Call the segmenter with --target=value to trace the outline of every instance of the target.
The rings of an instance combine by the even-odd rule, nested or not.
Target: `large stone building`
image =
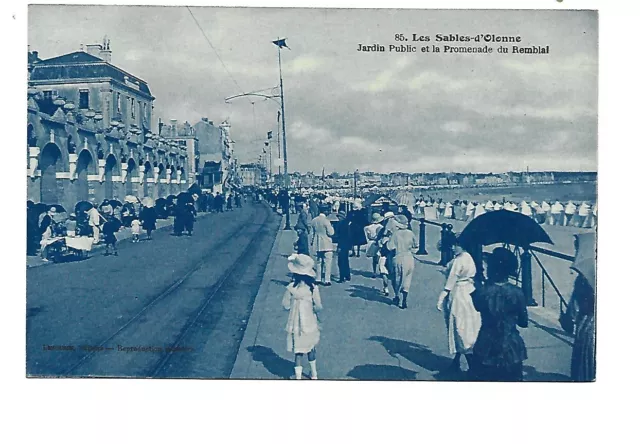
[[[267,183],[267,172],[263,165],[258,164],[254,163],[248,164],[240,164],[238,173],[241,185],[241,186],[248,187],[264,187]]]
[[[224,184],[228,183],[231,172],[232,160],[232,153],[229,132],[229,127],[225,122],[218,127],[206,117],[204,117],[193,126],[195,134],[198,139],[199,152],[197,173],[199,183],[202,188],[208,189],[214,192],[223,192],[225,188],[229,188]]]
[[[35,51],[29,54],[29,73],[27,138],[28,176],[28,198],[35,202],[60,203],[69,211],[81,200],[100,201],[104,198],[122,199],[127,195],[161,197],[187,190],[193,168],[188,159],[188,147],[173,138],[151,132],[152,112],[154,99],[145,81],[111,64],[111,49],[107,39],[100,45],[88,45],[83,50],[44,60]]]

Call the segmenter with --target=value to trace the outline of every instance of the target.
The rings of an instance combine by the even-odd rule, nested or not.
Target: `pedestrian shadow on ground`
[[[358,270],[353,270],[352,268],[351,273],[352,275],[365,277],[366,278],[374,278],[374,274],[372,272],[368,271]]]
[[[561,341],[571,346],[573,342],[571,341],[572,335],[568,334],[568,333],[561,329],[546,326],[541,324],[530,318],[529,321],[533,326],[542,330],[548,333],[552,336]]]
[[[289,379],[293,373],[294,362],[290,361],[279,356],[269,347],[261,346],[251,346],[246,348],[252,355],[252,359],[256,362],[260,362],[264,365],[265,369],[275,376],[284,379]]]
[[[391,356],[396,357],[401,356],[416,365],[425,369],[433,373],[433,377],[437,380],[457,381],[466,379],[463,373],[449,370],[452,360],[447,357],[438,355],[432,352],[428,347],[415,343],[407,341],[380,336],[372,336],[367,340],[379,342]]]
[[[549,372],[541,372],[537,371],[534,367],[527,365],[523,366],[524,381],[549,382],[564,382],[571,381],[570,377],[566,375],[557,373]]]
[[[350,297],[355,297],[370,301],[381,303],[387,305],[393,305],[392,298],[390,297],[386,297],[381,290],[374,288],[361,285],[352,285],[349,289]]]
[[[423,264],[435,266],[441,266],[439,261],[434,258],[433,260],[423,260],[419,258],[416,256],[414,256],[415,260]]]
[[[347,376],[358,380],[415,380],[416,378],[417,372],[402,368],[398,366],[369,364],[359,365],[350,370]]]

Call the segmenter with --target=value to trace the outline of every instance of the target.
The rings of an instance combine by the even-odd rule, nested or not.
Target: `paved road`
[[[227,213],[199,217],[193,237],[173,237],[168,229],[157,232],[153,240],[133,244],[128,240],[119,244],[119,257],[97,255],[85,261],[36,267],[27,271],[27,374],[34,376],[58,376],[201,377],[220,378],[229,377],[280,220],[265,205],[250,205]]]

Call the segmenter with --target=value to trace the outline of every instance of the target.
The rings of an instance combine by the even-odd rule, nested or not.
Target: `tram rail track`
[[[193,276],[207,266],[216,261],[224,262],[224,258],[216,257],[216,253],[220,250],[222,246],[243,237],[246,233],[248,225],[240,225],[223,239],[216,242],[207,250],[197,262],[156,296],[143,305],[140,309],[115,331],[95,346],[95,351],[89,351],[72,365],[62,372],[59,376],[99,376],[101,375],[83,374],[74,373],[79,369],[88,364],[104,351],[107,345],[112,343],[126,332],[135,329],[136,325],[143,323],[143,316],[150,314],[161,302],[178,293]],[[233,274],[237,265],[248,257],[253,243],[264,231],[267,224],[271,219],[271,214],[267,206],[262,206],[262,214],[258,220],[248,226],[256,230],[250,234],[250,238],[236,260],[227,267],[222,274],[208,290],[202,302],[191,313],[177,335],[169,341],[173,345],[166,347],[172,351],[182,343],[205,310],[214,299],[219,290],[225,285]],[[164,352],[145,376],[156,376],[173,357],[173,352]],[[123,377],[128,375],[105,375],[105,377]]]

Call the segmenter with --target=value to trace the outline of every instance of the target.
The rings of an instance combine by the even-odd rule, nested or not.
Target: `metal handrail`
[[[575,260],[575,257],[573,256],[547,249],[540,247],[535,246],[531,246],[528,248],[532,251],[537,252],[548,255],[552,257],[553,257],[565,260],[572,262]]]
[[[568,307],[568,303],[566,301],[563,297],[560,291],[542,263],[535,253],[532,252],[532,256],[533,256],[540,267],[542,271],[542,276],[543,280],[542,287],[542,306],[545,306],[544,280],[545,276],[549,281],[559,298],[561,303],[560,307],[561,311],[563,307]],[[542,249],[544,254],[548,254],[547,251],[553,253],[558,254],[552,257],[558,257],[562,259],[569,258],[574,259],[570,256],[559,253],[553,252],[549,250]],[[563,255],[565,257],[559,257]]]

